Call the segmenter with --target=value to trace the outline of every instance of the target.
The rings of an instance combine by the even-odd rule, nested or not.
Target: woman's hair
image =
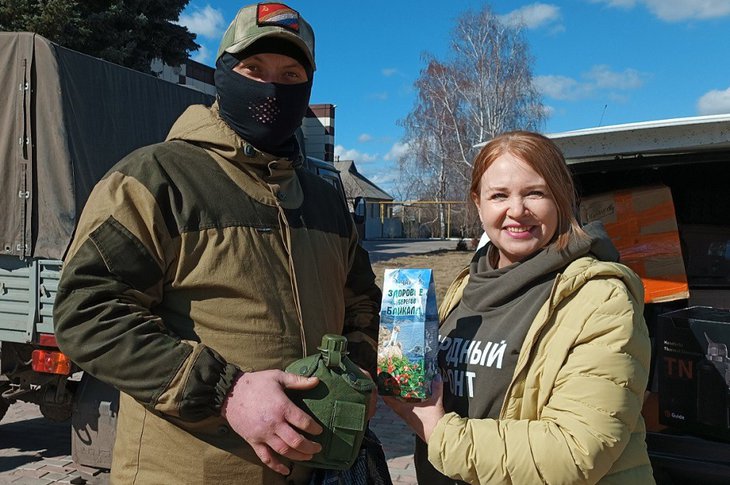
[[[549,138],[537,133],[525,131],[511,131],[499,135],[488,142],[477,155],[473,164],[470,192],[473,200],[480,200],[480,183],[483,175],[495,160],[505,153],[509,153],[523,161],[545,180],[558,211],[558,227],[551,243],[559,250],[566,248],[571,236],[588,237],[581,228],[577,218],[577,199],[573,180],[561,151]]]

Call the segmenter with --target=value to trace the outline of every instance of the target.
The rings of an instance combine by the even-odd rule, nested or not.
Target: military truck
[[[656,480],[660,484],[707,483],[730,483],[730,388],[727,346],[730,340],[730,258],[730,115],[718,115],[636,123],[549,134],[562,150],[574,175],[582,202],[581,212],[584,218],[608,220],[613,226],[609,234],[621,249],[634,245],[634,253],[622,252],[641,275],[647,292],[645,316],[653,342],[653,355],[649,390],[643,412],[648,431],[647,442]],[[692,336],[686,318],[675,326],[675,319],[668,323],[668,315],[680,316],[694,313],[716,319],[718,335],[726,337],[722,342],[702,342],[709,336]],[[713,381],[711,386],[703,386],[698,377],[700,365],[704,365]],[[624,209],[640,217],[620,213]],[[667,338],[667,325],[674,334]]]
[[[51,420],[65,420],[85,409],[92,413],[82,418],[83,423],[74,423],[76,439],[85,434],[77,429],[82,426],[96,433],[100,425],[91,416],[100,410],[113,417],[115,412],[109,398],[113,391],[96,386],[57,347],[54,335],[52,310],[64,254],[71,240],[78,217],[93,186],[110,167],[131,151],[141,146],[162,141],[178,116],[191,104],[210,104],[214,99],[209,95],[61,47],[36,34],[2,32],[0,36],[0,176],[0,205],[3,209],[0,221],[0,404],[0,420],[13,401],[24,401],[38,404],[43,415]],[[83,460],[92,465],[105,463],[108,453],[101,450],[95,460]],[[90,442],[87,436],[80,443]]]
[[[116,162],[138,147],[162,141],[177,118],[190,104],[212,104],[213,96],[61,47],[35,33],[0,33],[0,151],[0,205],[3,209],[0,221],[0,400],[0,420],[11,404],[17,401],[36,403],[45,417],[59,421],[72,419],[72,455],[79,464],[103,468],[110,468],[118,405],[118,392],[84,373],[58,349],[54,334],[52,311],[64,255],[71,241],[78,218],[93,186]],[[345,198],[338,172],[331,164],[308,157],[306,167],[332,184]]]

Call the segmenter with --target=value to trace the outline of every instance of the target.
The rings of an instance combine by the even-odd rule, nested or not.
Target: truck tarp
[[[0,252],[24,258],[61,259],[69,244],[79,215],[95,183],[121,158],[136,148],[163,140],[176,118],[191,104],[211,104],[212,96],[61,47],[36,34],[0,32],[0,102],[0,205],[2,212],[0,219]]]

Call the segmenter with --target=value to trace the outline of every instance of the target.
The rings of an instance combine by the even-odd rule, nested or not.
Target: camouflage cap
[[[242,51],[257,41],[265,37],[277,37],[291,42],[302,50],[311,64],[312,70],[316,68],[314,58],[314,34],[310,25],[301,17],[297,11],[282,3],[260,3],[242,7],[225,32],[221,41],[216,58],[220,57],[225,52],[234,54]]]

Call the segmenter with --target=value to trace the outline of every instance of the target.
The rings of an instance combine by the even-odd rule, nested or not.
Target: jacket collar
[[[199,104],[188,107],[173,125],[166,140],[181,140],[199,146],[207,151],[219,164],[224,171],[247,193],[255,199],[267,205],[277,205],[287,208],[298,208],[303,200],[303,193],[295,169],[302,164],[301,156],[294,160],[285,159],[260,151],[241,138],[220,118],[217,103],[209,108]]]

